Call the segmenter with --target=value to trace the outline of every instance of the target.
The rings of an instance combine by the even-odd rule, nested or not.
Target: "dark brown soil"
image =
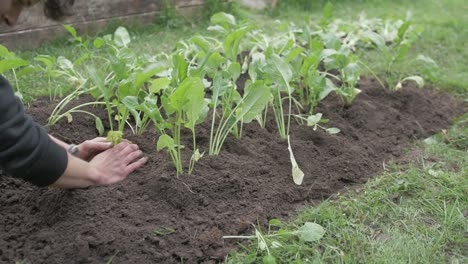
[[[9,263],[22,259],[29,263],[106,263],[114,255],[113,263],[212,263],[222,260],[228,252],[236,247],[236,241],[223,241],[222,235],[253,234],[252,224],[263,223],[272,218],[286,219],[303,206],[314,204],[349,186],[363,183],[383,170],[382,164],[403,156],[410,142],[423,138],[449,127],[452,118],[463,112],[463,105],[446,94],[409,87],[396,92],[383,91],[373,79],[365,79],[359,84],[363,91],[351,107],[345,108],[336,97],[329,96],[317,110],[332,121],[326,125],[340,128],[342,132],[336,135],[329,135],[321,131],[295,125],[291,129],[293,149],[297,160],[305,175],[303,186],[293,184],[287,142],[278,138],[274,121],[267,122],[267,129],[262,129],[255,123],[244,126],[243,140],[228,139],[219,157],[206,156],[197,164],[193,175],[176,177],[175,172],[165,153],[155,153],[156,134],[148,133],[143,137],[128,136],[138,144],[150,158],[149,163],[122,183],[113,186],[71,191],[39,188],[15,179],[0,176],[0,263]],[[96,136],[93,121],[84,116],[77,115],[71,124],[63,122],[49,129],[52,134],[69,142],[77,143]],[[32,104],[29,111],[39,121],[44,123],[53,106],[46,99]],[[208,126],[198,130],[198,142],[206,150],[209,139]],[[154,231],[174,230],[167,235],[157,235]]]

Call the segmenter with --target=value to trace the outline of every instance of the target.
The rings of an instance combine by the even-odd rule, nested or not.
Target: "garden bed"
[[[155,145],[158,136],[149,130],[143,137],[127,136],[136,142],[150,159],[145,166],[122,183],[113,186],[78,190],[62,190],[37,188],[19,180],[0,177],[0,262],[7,263],[25,259],[25,263],[105,263],[114,255],[112,263],[210,263],[221,262],[229,251],[236,248],[237,241],[222,239],[222,235],[252,234],[257,223],[265,224],[271,218],[287,219],[303,206],[312,205],[350,186],[363,183],[383,170],[383,165],[403,157],[411,143],[449,127],[452,118],[463,112],[462,103],[445,94],[411,86],[395,92],[382,89],[373,79],[363,78],[358,85],[363,91],[350,107],[345,107],[334,93],[321,102],[318,111],[331,120],[329,125],[340,129],[341,133],[334,135],[291,123],[292,146],[297,160],[305,175],[303,184],[297,187],[292,180],[287,141],[279,139],[274,120],[267,121],[267,129],[262,129],[255,123],[245,125],[241,142],[229,136],[220,155],[202,157],[191,176],[184,174],[177,178],[173,166],[164,152],[157,153]],[[97,136],[96,129],[86,116],[76,115],[70,125],[63,120],[49,130],[52,134],[72,144]],[[54,106],[47,100],[36,100],[28,110],[39,122],[45,124]],[[206,150],[209,139],[209,124],[204,124],[199,129],[197,141],[201,150]]]

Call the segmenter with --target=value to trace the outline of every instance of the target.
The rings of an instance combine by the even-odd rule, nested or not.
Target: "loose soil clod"
[[[222,241],[222,235],[249,234],[253,232],[252,223],[263,223],[272,218],[285,219],[301,207],[324,199],[350,185],[364,183],[371,177],[382,171],[382,163],[401,157],[411,142],[428,136],[449,127],[452,118],[463,112],[463,105],[448,95],[408,86],[397,92],[384,91],[373,79],[363,79],[359,86],[363,91],[350,108],[344,108],[337,97],[331,96],[324,101],[317,110],[330,120],[330,126],[339,128],[342,132],[336,135],[329,135],[322,131],[312,131],[310,127],[291,126],[293,152],[305,176],[303,186],[293,184],[286,142],[278,138],[274,121],[267,123],[267,129],[262,129],[255,123],[245,126],[242,142],[229,137],[219,157],[205,156],[197,165],[192,176],[183,175],[176,179],[174,169],[164,153],[155,153],[156,134],[147,133],[144,137],[131,137],[150,158],[147,165],[120,184],[107,187],[68,191],[37,188],[15,179],[0,177],[0,263],[9,263],[22,259],[29,263],[106,263],[114,254],[113,263],[180,263],[214,263],[222,260],[229,250],[236,248],[236,241]],[[77,115],[72,123],[61,122],[49,130],[52,134],[67,141],[75,143],[97,136],[93,121]],[[46,101],[33,102],[29,112],[40,122],[45,123],[52,106]],[[209,126],[197,130],[199,146],[207,150]],[[172,230],[166,234],[155,234],[157,230]]]

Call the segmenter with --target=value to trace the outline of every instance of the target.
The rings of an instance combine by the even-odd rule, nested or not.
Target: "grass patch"
[[[383,175],[372,180],[358,190],[352,190],[322,203],[317,207],[304,209],[288,226],[286,230],[294,230],[305,222],[315,222],[325,227],[326,233],[321,241],[307,244],[298,240],[290,240],[280,248],[270,248],[271,254],[275,256],[278,263],[465,263],[468,259],[466,252],[467,241],[466,232],[468,225],[466,218],[468,207],[468,180],[466,173],[468,166],[468,157],[465,149],[460,149],[459,141],[454,139],[466,138],[466,130],[461,122],[447,133],[435,136],[410,154],[413,159],[412,163],[389,166]],[[246,263],[246,257],[257,254],[257,244],[250,244],[243,253],[234,253],[227,259],[226,263]]]

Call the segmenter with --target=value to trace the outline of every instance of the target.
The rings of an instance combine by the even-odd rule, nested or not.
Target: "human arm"
[[[52,186],[66,188],[77,188],[98,185],[105,185],[115,183],[124,179],[132,172],[146,162],[146,158],[137,159],[141,154],[137,145],[125,142],[104,151],[92,158],[89,162],[73,156],[66,152],[67,144],[49,136],[45,129],[33,121],[29,115],[25,114],[22,103],[14,95],[12,88],[4,78],[0,76],[0,167],[8,174],[28,181],[38,186]]]
[[[68,156],[65,150],[49,138],[47,131],[38,124],[33,121],[31,117],[24,112],[23,106],[19,99],[15,97],[13,90],[6,79],[0,76],[0,167],[8,174],[25,180],[39,186],[46,186],[51,184],[57,180],[64,172],[67,166]]]
[[[87,162],[68,153],[68,164],[64,174],[50,187],[69,188],[82,188],[92,186],[97,186],[113,184],[122,181],[131,173],[143,165],[147,160],[147,158],[139,158],[142,153],[138,148],[138,146],[125,141],[97,155],[89,162]]]

